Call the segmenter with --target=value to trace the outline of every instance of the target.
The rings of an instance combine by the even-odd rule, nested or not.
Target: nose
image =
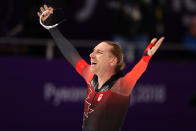
[[[93,51],[92,54],[91,52],[89,56],[91,57],[89,58],[94,58],[95,56]]]

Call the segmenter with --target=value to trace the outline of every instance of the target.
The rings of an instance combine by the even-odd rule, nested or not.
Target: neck
[[[111,76],[112,76],[116,73],[113,71],[107,71],[109,72],[105,72],[103,73],[97,74],[98,78],[98,82],[99,84],[98,89],[100,89],[105,82],[111,78]]]

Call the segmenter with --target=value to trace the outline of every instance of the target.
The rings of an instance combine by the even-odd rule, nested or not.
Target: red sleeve
[[[138,80],[145,71],[151,58],[153,57],[151,55],[150,57],[147,53],[148,49],[152,48],[155,45],[152,43],[150,43],[147,47],[144,52],[144,54],[141,60],[135,65],[133,69],[122,78],[122,84],[121,89],[122,89],[121,91],[126,95],[130,95],[130,92],[131,94],[133,88]]]
[[[148,63],[152,57],[152,56],[147,55],[148,48],[149,50],[151,48],[156,44],[150,43],[147,47],[144,52],[144,56],[142,58],[144,61]]]
[[[123,77],[123,87],[126,92],[130,94],[137,81],[145,71],[147,67],[148,63],[150,59],[150,56],[143,56],[141,60],[134,66],[134,68]]]
[[[91,78],[92,80],[93,75],[94,74],[90,72],[90,67],[87,62],[83,59],[80,59],[76,64],[76,71],[84,78],[87,83],[90,82]]]

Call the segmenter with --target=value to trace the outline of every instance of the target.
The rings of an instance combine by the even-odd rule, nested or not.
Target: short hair
[[[112,47],[111,52],[117,59],[117,64],[115,68],[115,71],[116,73],[123,70],[125,67],[125,65],[123,57],[124,57],[122,49],[120,45],[120,43],[111,41],[103,41],[106,43],[112,46],[113,48]]]

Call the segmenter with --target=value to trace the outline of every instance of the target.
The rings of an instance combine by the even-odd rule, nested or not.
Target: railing
[[[46,46],[45,53],[46,58],[49,60],[53,58],[54,56],[54,50],[55,44],[53,40],[51,39],[43,39],[27,38],[16,38],[2,37],[4,38],[0,38],[0,46],[4,45],[15,46],[23,45],[34,46]],[[97,44],[94,44],[99,42],[95,41],[79,40],[70,40],[72,44],[76,47],[84,47],[82,48],[92,47],[96,45]]]
[[[56,46],[53,40],[54,39],[45,39],[27,38],[17,38],[4,37],[0,38],[0,49],[2,45],[17,46],[23,45],[30,46],[45,46],[45,55],[46,59],[50,60],[53,59],[54,55],[54,47]],[[183,44],[177,43],[164,43],[160,48],[159,50],[164,51],[172,51],[176,52],[187,51],[187,49]],[[99,43],[99,41],[87,40],[70,40],[73,45],[77,48],[92,48]],[[142,44],[130,42],[131,44],[127,46],[128,51],[130,48],[133,55],[136,50],[143,50],[144,48]],[[196,53],[196,46],[192,48]]]

